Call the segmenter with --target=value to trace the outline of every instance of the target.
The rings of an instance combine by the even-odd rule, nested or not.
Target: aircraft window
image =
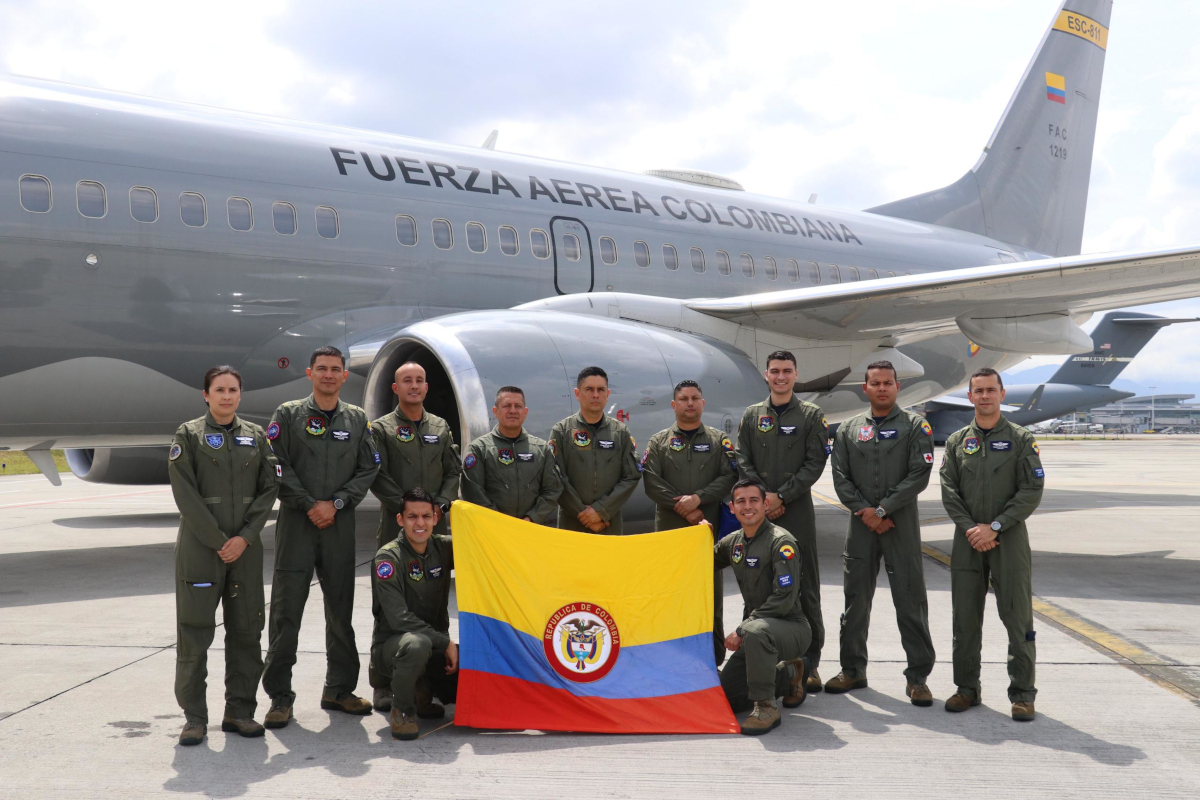
[[[434,241],[435,246],[439,249],[447,250],[453,248],[453,235],[452,226],[450,222],[444,219],[434,219],[431,224]]]
[[[848,266],[848,279],[851,281],[856,281],[860,280],[860,273],[857,267],[853,266]]]
[[[152,189],[145,187],[132,187],[129,195],[131,216],[137,221],[144,223],[153,223],[157,221],[159,215],[159,211],[156,193]]]
[[[746,253],[742,253],[740,256],[740,264],[743,274],[747,277],[753,277],[755,273],[755,267],[753,257]]]
[[[530,233],[531,250],[536,258],[541,259],[547,259],[550,255],[550,251],[549,238],[545,231],[538,229],[533,229]]]
[[[869,276],[871,280],[879,279],[880,276],[878,271],[872,267],[869,271]]]
[[[811,261],[808,264],[810,284],[817,285],[822,284],[822,276],[817,262]]]
[[[617,263],[617,254],[615,242],[611,237],[601,237],[599,240],[600,249],[602,261],[606,264],[613,265]]]
[[[673,271],[678,269],[679,265],[677,249],[672,245],[666,244],[662,247],[664,263],[667,270]]]
[[[20,201],[23,208],[27,211],[34,213],[45,213],[51,210],[52,202],[52,194],[50,181],[44,177],[33,175],[23,175],[20,179],[19,185]]]
[[[800,282],[800,272],[798,263],[795,259],[789,258],[786,262],[788,277],[791,282]]]
[[[482,224],[475,222],[468,222],[465,227],[468,247],[472,252],[481,253],[486,251],[487,245],[486,230]]]
[[[498,230],[500,244],[502,252],[506,255],[511,256],[516,256],[519,252],[519,237],[516,229],[510,226],[500,226]]]
[[[647,244],[642,241],[634,241],[634,248],[635,262],[638,267],[645,268],[650,266],[650,252]]]
[[[294,235],[297,231],[297,219],[296,210],[294,206],[287,202],[277,201],[272,205],[273,224],[276,232],[282,235]]]
[[[227,211],[228,223],[233,230],[240,231],[250,231],[253,227],[253,214],[251,202],[241,197],[230,197],[227,201]]]
[[[192,227],[202,227],[206,225],[207,217],[205,198],[201,194],[190,192],[185,192],[180,195],[180,211],[181,219],[185,225]]]
[[[897,277],[897,273],[893,271],[889,271],[886,273],[888,278],[893,278]]]
[[[690,249],[691,265],[695,273],[701,273],[705,272],[705,257],[702,249],[694,247]]]
[[[579,238],[574,234],[567,233],[563,237],[563,248],[565,257],[571,261],[579,261],[581,257],[581,248]]]
[[[773,257],[768,256],[764,258],[764,269],[766,276],[769,280],[776,280],[778,277],[778,271],[776,262]]]
[[[316,224],[318,235],[327,239],[333,239],[338,237],[340,230],[339,222],[336,210],[330,207],[320,206],[315,209]]]
[[[830,278],[832,283],[841,283],[841,274],[839,268],[834,264],[829,265]]]
[[[396,236],[399,243],[406,246],[414,246],[417,242],[417,224],[413,217],[406,215],[397,215],[396,220]]]
[[[732,271],[731,261],[727,252],[719,249],[716,254],[718,270],[722,275],[730,275]]]
[[[92,181],[80,181],[77,185],[77,206],[81,215],[91,218],[103,218],[106,213],[106,197],[105,188],[99,183]]]

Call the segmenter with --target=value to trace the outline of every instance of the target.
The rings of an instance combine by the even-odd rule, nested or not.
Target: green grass
[[[20,451],[0,451],[0,476],[9,475],[40,474],[36,466]],[[51,450],[58,472],[70,472],[63,450]]]

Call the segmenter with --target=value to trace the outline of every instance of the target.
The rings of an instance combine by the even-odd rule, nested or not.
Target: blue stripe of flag
[[[1047,86],[1047,91],[1048,95],[1054,95],[1065,99],[1065,91],[1054,87]]]

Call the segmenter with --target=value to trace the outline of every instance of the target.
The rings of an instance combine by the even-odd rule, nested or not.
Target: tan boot
[[[1035,717],[1034,701],[1024,701],[1022,702],[1016,702],[1012,704],[1012,719],[1018,721],[1033,721]]]
[[[839,672],[839,674],[825,684],[824,688],[827,693],[839,694],[853,690],[867,687],[868,683],[865,674],[860,677],[852,677],[843,672]]]
[[[206,724],[195,722],[187,722],[183,728],[179,737],[179,744],[185,746],[193,746],[201,744],[206,734]]]
[[[375,710],[386,713],[391,710],[393,701],[393,694],[391,690],[386,688],[376,688],[373,693],[373,700],[372,705]]]
[[[741,723],[741,733],[745,735],[763,735],[778,727],[781,723],[781,714],[772,701],[756,701],[752,713]]]
[[[351,693],[347,693],[339,697],[335,697],[332,693],[325,691],[320,702],[321,709],[341,711],[353,715],[366,715],[372,712],[372,703]]]
[[[911,702],[914,706],[927,707],[931,706],[933,701],[932,694],[927,685],[923,682],[918,684],[908,683],[906,687],[906,695],[910,698]]]
[[[805,688],[808,693],[819,693],[823,691],[824,685],[820,676],[817,670],[813,669],[805,680]]]
[[[445,707],[433,701],[431,690],[428,683],[425,679],[420,679],[415,686],[415,699],[417,716],[422,719],[442,719],[445,715]]]
[[[264,723],[266,728],[275,729],[280,729],[287,726],[293,715],[293,711],[292,702],[285,698],[274,699],[271,707],[265,716]]]
[[[972,707],[977,706],[981,704],[981,694],[977,692],[970,696],[964,695],[961,689],[945,701],[945,710],[956,713],[965,711]]]
[[[414,740],[418,738],[418,725],[415,716],[403,713],[398,707],[393,706],[390,712],[389,721],[393,738],[400,740]]]
[[[251,738],[262,737],[265,733],[264,727],[252,718],[234,718],[227,715],[222,721],[221,728],[223,732],[237,732],[241,737]]]
[[[801,658],[789,662],[794,668],[794,673],[791,680],[789,694],[782,699],[782,707],[790,709],[798,707],[803,704],[807,696],[808,672],[806,659]]]

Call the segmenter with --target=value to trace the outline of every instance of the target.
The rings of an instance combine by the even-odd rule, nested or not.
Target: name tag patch
[[[706,453],[711,451],[711,445],[708,443],[697,443],[693,445],[693,451],[700,453]]]
[[[746,564],[747,568],[759,568],[760,562],[760,557],[746,557]]]
[[[443,567],[439,565],[428,568],[428,573],[430,578],[439,578],[442,573]]]
[[[781,587],[789,587],[792,583],[792,577],[788,574],[783,574],[778,577],[778,585]]]
[[[522,462],[533,462],[535,458],[535,455],[531,453],[517,453],[517,459]]]
[[[893,439],[897,438],[898,434],[898,430],[894,429],[888,430],[879,430],[878,435],[879,439]]]
[[[253,436],[234,436],[234,441],[236,445],[253,447],[255,444],[255,440]]]
[[[341,430],[333,430],[332,435],[333,439],[337,441],[348,441],[351,435],[349,431]]]
[[[797,426],[788,426],[780,425],[779,430],[781,435],[795,435],[797,430]]]
[[[999,440],[997,441],[993,441],[989,443],[990,450],[995,451],[1009,451],[1012,447],[1011,441],[1005,440]]]
[[[423,434],[422,439],[425,444],[438,444],[440,440],[440,436],[436,434]]]
[[[597,443],[600,449],[610,450],[615,449],[615,441],[597,440]]]

